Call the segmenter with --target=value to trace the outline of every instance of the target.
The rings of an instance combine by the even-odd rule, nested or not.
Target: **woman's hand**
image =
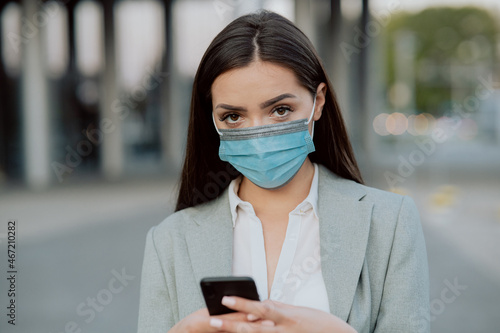
[[[216,327],[218,320],[222,320],[225,322],[229,322],[248,323],[247,313],[237,312],[214,316],[210,316],[207,308],[202,308],[192,313],[181,320],[173,327],[167,333],[200,333],[221,332],[230,333]]]
[[[233,333],[242,332],[248,333],[255,332],[277,332],[304,333],[302,332],[315,333],[331,332],[347,333],[356,332],[354,329],[341,319],[329,313],[316,309],[305,307],[295,306],[271,300],[266,300],[261,302],[248,300],[243,298],[234,296],[229,297],[225,296],[222,303],[226,306],[237,311],[238,316],[231,318],[231,320],[217,316],[220,322],[212,321],[212,325],[215,324],[220,331]],[[243,313],[248,314],[247,318],[240,319]]]

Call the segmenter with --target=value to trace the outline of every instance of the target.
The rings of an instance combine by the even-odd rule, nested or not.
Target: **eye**
[[[290,113],[294,111],[288,106],[279,106],[275,108],[274,108],[272,112],[277,116],[280,117],[286,117]]]
[[[220,121],[224,121],[229,124],[238,122],[240,119],[240,115],[239,115],[235,113],[227,113],[229,114],[224,114],[220,120]]]

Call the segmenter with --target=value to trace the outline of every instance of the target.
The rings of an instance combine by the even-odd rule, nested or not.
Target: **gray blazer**
[[[331,313],[347,322],[359,332],[397,333],[430,332],[430,319],[428,269],[425,243],[417,209],[411,198],[367,187],[337,176],[319,164],[319,192],[318,205],[320,224],[321,265],[328,296]],[[199,283],[203,277],[232,275],[233,231],[227,189],[219,198],[203,204],[176,212],[148,231],[142,272],[138,332],[165,333],[184,317],[205,306]]]

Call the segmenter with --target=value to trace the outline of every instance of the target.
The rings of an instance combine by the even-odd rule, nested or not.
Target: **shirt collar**
[[[291,212],[296,213],[300,211],[300,209],[307,205],[308,202],[312,207],[314,213],[319,220],[317,203],[318,201],[318,165],[315,163],[313,163],[314,167],[314,174],[309,193],[307,197]],[[238,205],[248,205],[249,203],[244,201],[237,195],[242,178],[241,175],[231,181],[228,188],[229,196],[229,201],[233,224],[233,228],[235,227],[237,212]],[[253,211],[253,207],[249,206]]]
[[[308,196],[304,199],[304,201],[295,208],[294,211],[296,211],[308,203],[312,206],[313,211],[317,218],[319,219],[318,213],[318,209],[317,205],[318,201],[318,177],[319,179],[318,165],[315,163],[313,163],[314,167],[314,174],[310,189]]]
[[[234,179],[230,182],[228,192],[229,190],[229,201],[232,218],[233,226],[234,229],[236,221],[237,213],[237,209],[238,205],[243,203],[244,201],[240,199],[238,195],[237,195],[242,178],[242,176],[241,175]]]

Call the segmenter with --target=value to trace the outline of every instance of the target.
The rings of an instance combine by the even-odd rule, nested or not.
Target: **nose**
[[[249,126],[253,127],[257,126],[260,126],[265,124],[264,120],[257,117],[252,119],[251,118]]]
[[[260,126],[268,124],[272,124],[272,120],[269,117],[260,115],[256,115],[248,118],[247,126],[250,127]]]

